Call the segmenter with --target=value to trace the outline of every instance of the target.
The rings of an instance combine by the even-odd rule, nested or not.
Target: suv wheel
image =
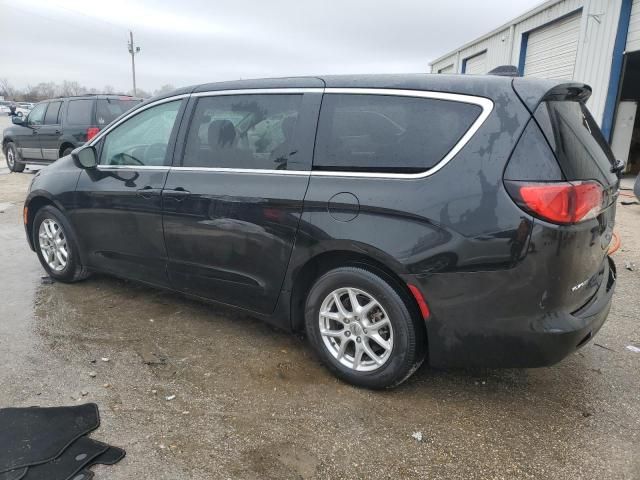
[[[77,246],[70,225],[60,211],[56,207],[46,206],[37,212],[34,220],[32,233],[38,257],[43,267],[52,278],[64,282],[70,283],[85,279],[88,275],[88,271],[81,265]]]
[[[65,157],[69,155],[70,155],[73,150],[73,148],[71,147],[67,147],[62,153],[61,157],[59,158]]]
[[[6,161],[8,168],[11,172],[22,172],[25,168],[25,164],[19,161],[17,150],[13,142],[8,142],[5,148],[5,153]]]
[[[423,362],[426,351],[426,340],[423,327],[416,315],[412,313],[413,309],[389,283],[371,272],[355,267],[342,267],[326,273],[312,287],[307,298],[305,310],[305,319],[307,335],[325,365],[340,378],[355,385],[374,389],[394,387],[406,380]]]

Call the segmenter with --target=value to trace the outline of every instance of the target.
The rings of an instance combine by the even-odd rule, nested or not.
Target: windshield
[[[112,99],[101,99],[97,100],[97,105],[96,120],[97,124],[102,126],[106,125],[142,101],[138,99],[122,99],[114,98]]]

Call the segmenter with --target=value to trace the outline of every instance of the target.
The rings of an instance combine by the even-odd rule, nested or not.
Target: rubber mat
[[[88,437],[81,437],[70,446],[57,458],[47,463],[36,466],[29,467],[26,475],[20,480],[69,480],[75,476],[86,467],[95,459],[108,450],[109,446]]]
[[[95,473],[90,470],[83,470],[74,476],[71,480],[89,480],[93,479]]]
[[[90,432],[99,426],[99,416],[97,404],[91,403],[77,406],[44,408],[37,407],[27,408],[10,408],[0,409],[0,473],[49,462],[57,457],[78,438]]]
[[[92,466],[96,464],[109,465],[113,465],[117,463],[125,457],[126,453],[123,449],[116,447],[110,446],[106,451],[94,459],[90,464]]]
[[[9,472],[0,473],[0,480],[22,480],[24,476],[27,472],[27,467],[16,470],[8,471]]]

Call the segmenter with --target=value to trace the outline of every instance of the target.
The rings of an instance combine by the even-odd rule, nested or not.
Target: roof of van
[[[227,81],[184,87],[147,100],[146,103],[173,96],[201,92],[229,90],[291,88],[362,88],[423,90],[481,96],[494,99],[508,89],[517,86],[518,95],[524,95],[523,101],[529,105],[539,101],[545,93],[558,86],[568,84],[564,81],[492,75],[435,74],[425,73],[412,74],[371,74],[270,78]]]

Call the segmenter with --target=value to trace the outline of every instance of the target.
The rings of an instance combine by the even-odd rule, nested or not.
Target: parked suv
[[[13,117],[13,126],[4,130],[2,146],[9,170],[16,172],[23,172],[26,163],[50,163],[68,154],[74,149],[93,138],[99,131],[116,118],[142,101],[138,98],[118,95],[90,95],[49,100],[36,104],[26,115]]]
[[[34,176],[24,208],[26,236],[48,274],[62,282],[75,282],[98,270],[239,308],[286,330],[304,330],[323,363],[340,378],[372,389],[395,386],[410,376],[426,358],[434,366],[534,367],[554,364],[589,341],[601,327],[610,309],[616,271],[607,254],[612,234],[619,181],[611,152],[584,103],[592,92],[588,85],[496,76],[385,75],[239,81],[190,87],[143,103],[106,128],[86,145]]]

